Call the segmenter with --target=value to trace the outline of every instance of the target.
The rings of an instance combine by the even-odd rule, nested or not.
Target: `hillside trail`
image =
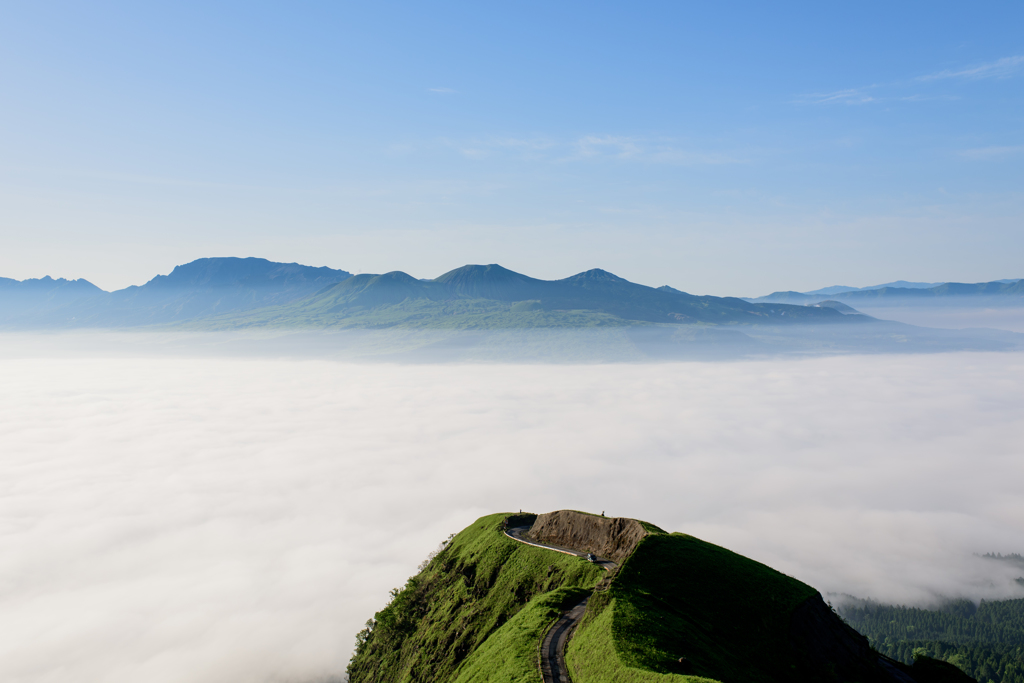
[[[567,641],[585,613],[589,595],[560,616],[545,635],[541,647],[541,670],[544,683],[572,683],[564,658]],[[505,535],[514,541],[535,547],[584,558],[587,554],[572,549],[525,539],[523,535],[531,528],[523,526],[504,529]],[[617,563],[605,558],[598,557],[595,563],[610,573],[619,567]],[[607,583],[607,578],[601,584]]]

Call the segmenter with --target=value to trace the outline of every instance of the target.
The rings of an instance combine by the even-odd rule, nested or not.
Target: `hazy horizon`
[[[164,272],[154,273],[144,279],[114,288],[99,287],[108,292],[135,286],[142,286],[158,276],[167,276],[178,266],[186,264],[182,262],[172,266]],[[381,274],[387,272],[396,272],[397,269],[383,270],[373,273],[365,273],[337,264],[326,266],[320,263],[304,263],[292,262],[298,265],[317,267],[327,267],[337,270],[349,272],[353,275],[366,274]],[[850,285],[849,283],[830,282],[829,284],[821,284],[805,291],[811,291],[839,286],[848,286],[866,289],[878,287],[888,283],[875,282]],[[469,265],[489,265],[481,262],[459,264],[439,273],[406,273],[418,279],[432,279],[451,271]],[[552,275],[541,279],[558,280],[592,269],[609,270],[598,264],[594,264],[581,270]],[[747,292],[743,297],[752,297],[764,296],[775,292],[792,290],[771,289],[771,283],[766,283],[764,287],[756,292]],[[273,262],[279,262],[272,258],[251,255],[241,256],[234,255],[212,256],[199,256],[195,260],[213,258],[237,258],[241,259],[252,258],[263,259]],[[707,291],[698,284],[695,290],[687,293],[702,295],[727,296],[740,296],[735,294],[723,294]],[[41,279],[45,278],[74,280],[80,278],[71,278],[58,274],[48,272],[43,275],[21,279]],[[637,281],[637,283],[652,287],[659,287],[666,283]],[[1024,278],[1011,278],[995,277],[981,282],[991,282]],[[97,286],[97,281],[81,275],[81,278]],[[941,280],[934,284],[942,284],[953,280]],[[526,276],[536,277],[528,272],[521,272]],[[7,277],[0,272],[0,278]],[[100,279],[107,279],[101,274]],[[496,264],[505,267],[501,262]]]

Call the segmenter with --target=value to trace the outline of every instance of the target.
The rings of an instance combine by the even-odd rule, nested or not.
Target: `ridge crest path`
[[[588,596],[560,616],[545,635],[541,647],[541,672],[544,683],[572,683],[564,658],[565,648],[568,639],[586,612],[586,606],[590,596]],[[584,558],[588,554],[568,548],[536,542],[522,537],[531,527],[521,526],[502,530],[504,534],[514,541],[535,547]],[[618,567],[616,563],[605,558],[598,557],[595,563],[610,573]]]

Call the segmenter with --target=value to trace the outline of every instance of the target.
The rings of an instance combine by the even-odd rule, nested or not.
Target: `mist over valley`
[[[831,593],[925,606],[956,596],[973,600],[1024,597],[1019,568],[986,561],[977,554],[1022,552],[1024,539],[1019,495],[1024,357],[1014,353],[878,355],[792,360],[589,365],[349,363],[316,359],[193,357],[62,357],[44,344],[2,359],[4,424],[0,437],[5,494],[0,500],[4,530],[2,630],[6,633],[0,678],[48,682],[73,669],[79,681],[303,680],[342,674],[354,634],[440,540],[493,510],[584,509],[649,520],[730,548]]]

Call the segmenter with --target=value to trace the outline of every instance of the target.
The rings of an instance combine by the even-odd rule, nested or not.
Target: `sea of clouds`
[[[358,629],[445,536],[490,512],[571,508],[646,519],[668,530],[687,532],[756,558],[828,592],[927,605],[939,596],[1024,597],[1011,567],[978,558],[975,553],[1024,551],[1024,355],[968,353],[706,363],[575,365],[409,365],[256,358],[70,357],[28,353],[0,356],[0,679],[12,683],[200,683],[322,680],[342,673]]]

